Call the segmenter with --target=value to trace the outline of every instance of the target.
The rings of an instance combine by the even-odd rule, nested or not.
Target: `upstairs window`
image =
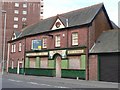
[[[23,6],[23,8],[27,8],[27,3],[24,3]]]
[[[47,38],[43,38],[42,48],[47,48]]]
[[[41,40],[32,40],[32,48],[30,49],[35,50],[41,50],[42,44]]]
[[[19,46],[19,51],[22,51],[22,45],[20,41]]]
[[[18,21],[18,17],[14,17],[14,21]]]
[[[60,47],[60,35],[56,35],[55,38],[55,47]]]
[[[14,26],[14,28],[18,28],[18,24],[14,24],[13,28]]]
[[[28,18],[22,18],[22,20],[24,23],[27,19]]]
[[[14,44],[13,47],[13,52],[16,52],[16,44]]]
[[[78,33],[76,32],[77,33],[72,33],[72,45],[78,45]]]
[[[24,16],[25,15],[27,14],[27,11],[24,11],[22,12]]]
[[[13,43],[11,47],[11,51],[12,53],[14,48],[13,47]]]
[[[19,7],[19,3],[15,3],[15,7]]]
[[[15,15],[16,14],[19,14],[19,11],[18,10],[14,10]]]

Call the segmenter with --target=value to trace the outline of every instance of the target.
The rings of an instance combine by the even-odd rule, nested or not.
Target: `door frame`
[[[17,72],[18,75],[20,72],[20,63],[22,63],[22,68],[23,66],[23,61],[20,61],[18,60]]]

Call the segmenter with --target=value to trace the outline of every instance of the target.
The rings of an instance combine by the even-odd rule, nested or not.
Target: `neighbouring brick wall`
[[[90,55],[89,58],[89,80],[98,80],[98,56],[96,55]]]

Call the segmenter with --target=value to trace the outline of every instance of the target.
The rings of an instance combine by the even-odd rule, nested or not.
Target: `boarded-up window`
[[[63,69],[67,69],[68,67],[68,60],[62,60],[61,63],[61,68]]]
[[[48,63],[48,67],[50,68],[54,68],[55,64],[54,66],[55,62],[54,60],[49,60]]]
[[[35,68],[35,64],[36,60],[35,58],[30,58],[30,68]]]
[[[80,68],[83,69],[85,69],[86,65],[86,55],[81,55],[81,59],[80,57],[81,63]]]
[[[41,58],[41,68],[47,68],[48,66],[48,59],[46,58]]]
[[[74,56],[70,57],[69,58],[69,69],[80,69],[80,57],[79,56],[73,57]]]
[[[40,68],[40,57],[36,57],[36,68]]]

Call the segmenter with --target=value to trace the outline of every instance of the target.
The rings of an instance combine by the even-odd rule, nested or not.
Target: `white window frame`
[[[23,8],[27,8],[27,3],[23,3]]]
[[[13,47],[13,49],[14,47],[13,52],[16,52],[16,44],[14,44]]]
[[[47,38],[45,36],[42,41],[42,48],[47,48]]]
[[[14,24],[13,28],[14,26],[14,28],[18,28],[18,24]]]
[[[25,15],[27,14],[27,11],[22,11],[22,14]]]
[[[19,3],[15,3],[15,7],[19,7]]]
[[[15,44],[12,44],[11,49],[12,54],[14,50],[14,49],[13,45]]]
[[[55,38],[55,47],[60,47],[61,40],[60,35],[56,35]]]
[[[18,17],[14,17],[14,21],[18,21]]]
[[[22,18],[22,20],[23,22],[27,20],[27,18]]]
[[[19,42],[19,52],[22,51],[22,44],[23,43]]]
[[[15,15],[16,14],[19,14],[19,10],[14,10]]]
[[[74,32],[73,34],[72,32],[72,45],[75,46],[73,45],[78,45],[78,32]]]

